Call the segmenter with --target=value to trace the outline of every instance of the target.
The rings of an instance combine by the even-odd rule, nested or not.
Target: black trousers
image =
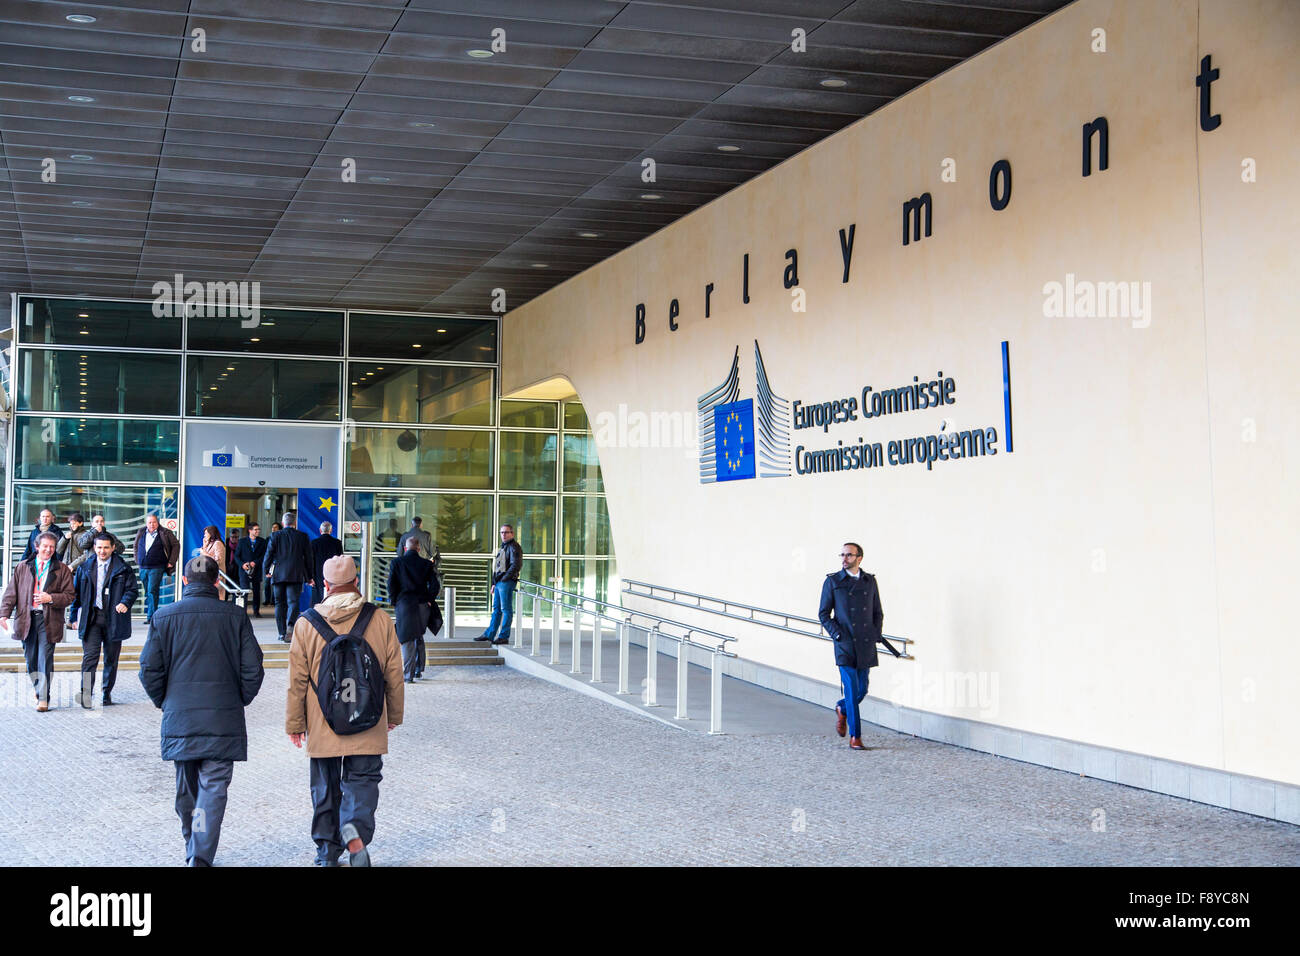
[[[276,600],[275,607],[275,616],[278,634],[282,638],[290,635],[298,618],[300,598],[304,582],[275,582],[273,588]]]
[[[82,691],[87,694],[93,694],[97,670],[102,652],[103,658],[103,692],[108,695],[115,685],[122,642],[106,640],[106,615],[97,608],[85,609],[89,617],[83,642],[82,677]]]
[[[246,571],[241,567],[239,571],[239,585],[250,592],[247,599],[251,603],[251,607],[254,613],[259,613],[262,602],[262,590],[261,586],[262,578],[260,566],[255,566],[252,573]]]
[[[48,640],[44,611],[30,613],[30,623],[27,636],[22,641],[25,656],[27,672],[33,684],[38,700],[49,702],[54,669],[55,644]]]

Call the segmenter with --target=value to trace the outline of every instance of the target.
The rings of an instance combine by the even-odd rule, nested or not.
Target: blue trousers
[[[869,668],[855,668],[840,665],[839,669],[844,696],[837,702],[837,706],[848,718],[849,736],[860,738],[860,704],[867,694],[869,674]]]
[[[354,755],[342,757],[310,759],[310,779],[313,804],[312,836],[317,846],[317,860],[331,862],[338,860],[344,848],[340,830],[344,823],[355,825],[362,842],[369,845],[373,838],[383,758],[379,755]]]
[[[276,582],[272,585],[275,597],[275,617],[278,634],[282,638],[290,635],[299,616],[299,605],[304,582]]]
[[[28,635],[22,641],[25,657],[27,673],[32,681],[38,700],[50,702],[50,692],[54,670],[55,644],[49,641],[45,624],[45,613],[31,613]]]
[[[216,851],[227,802],[228,789],[233,773],[233,760],[192,759],[175,761],[176,781],[175,809],[181,822],[182,834],[186,844],[186,860],[198,859],[202,864],[212,865]]]
[[[139,568],[142,588],[145,593],[145,610],[146,622],[151,621],[154,612],[159,605],[159,590],[166,571],[164,567],[155,567],[145,568]]]
[[[484,636],[491,638],[509,638],[514,613],[513,606],[513,599],[517,585],[516,581],[501,581],[493,586],[493,612]]]

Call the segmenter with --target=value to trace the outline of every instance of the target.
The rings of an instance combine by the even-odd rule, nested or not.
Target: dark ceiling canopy
[[[487,314],[494,288],[505,288],[511,310],[1040,18],[1068,0],[673,0],[381,0],[355,3],[312,0],[0,0],[0,291],[151,299],[153,283],[182,272],[188,281],[261,281],[263,303]],[[806,31],[806,51],[791,49],[795,30]],[[645,159],[655,160],[655,182],[642,181]]]

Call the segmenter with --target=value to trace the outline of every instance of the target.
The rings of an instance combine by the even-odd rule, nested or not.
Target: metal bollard
[[[684,639],[678,642],[677,691],[676,719],[687,719],[687,687],[689,656],[687,652],[688,646]]]
[[[657,625],[647,632],[647,686],[644,704],[649,707],[658,706],[657,699],[657,643],[658,629]]]
[[[531,628],[531,649],[530,656],[535,657],[539,654],[540,605],[541,603],[540,594],[533,595],[533,606]]]
[[[549,663],[554,665],[559,663],[558,652],[558,647],[561,613],[560,605],[557,598],[552,596],[552,619],[550,633],[550,648]]]
[[[449,639],[455,639],[456,590],[454,586],[449,586],[444,589],[444,601],[445,605],[444,616],[444,635]]]
[[[571,643],[572,659],[569,674],[581,674],[581,624],[583,612],[580,606],[574,609],[572,631],[572,639]]]
[[[710,714],[710,734],[722,734],[722,675],[720,667],[720,656],[715,648],[712,656]]]
[[[595,683],[600,682],[602,669],[601,660],[604,620],[600,615],[596,613],[593,617],[592,675],[591,682]]]
[[[618,693],[624,695],[629,694],[629,640],[628,629],[632,626],[625,622],[616,624],[619,644]]]

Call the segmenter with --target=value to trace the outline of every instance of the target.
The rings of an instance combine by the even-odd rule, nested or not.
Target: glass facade
[[[71,511],[105,515],[107,526],[131,548],[145,514],[153,510],[181,535],[187,484],[217,484],[185,473],[197,465],[184,443],[187,420],[247,423],[332,422],[343,453],[336,482],[343,508],[335,527],[348,553],[360,558],[362,524],[370,522],[373,596],[383,599],[388,566],[400,536],[418,515],[443,552],[443,584],[457,587],[458,615],[487,613],[491,564],[501,523],[512,523],[525,553],[523,579],[548,584],[560,577],[594,596],[607,596],[615,568],[600,473],[585,412],[577,401],[500,400],[497,361],[498,319],[276,308],[262,309],[256,326],[238,319],[156,317],[150,303],[19,296],[10,316],[17,337],[3,352],[4,385],[13,401],[12,475],[0,474],[11,564],[20,557],[41,508],[51,507],[61,528]],[[516,612],[531,614],[531,602],[520,597]],[[280,484],[268,473],[267,487]]]

